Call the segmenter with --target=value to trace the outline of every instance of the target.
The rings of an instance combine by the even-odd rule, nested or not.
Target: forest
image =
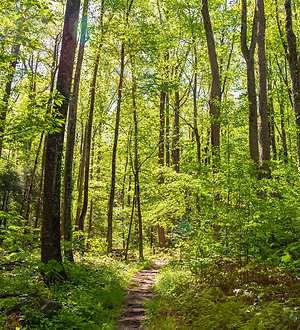
[[[0,0],[0,329],[60,330],[77,329],[81,330],[146,329],[153,330],[300,329],[300,34],[300,0],[16,0]]]

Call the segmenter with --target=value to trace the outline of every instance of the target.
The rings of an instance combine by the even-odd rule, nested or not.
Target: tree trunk
[[[288,48],[288,58],[290,73],[292,84],[292,95],[293,103],[294,117],[296,129],[297,157],[298,161],[298,171],[300,171],[300,60],[299,53],[297,50],[297,41],[296,36],[293,30],[293,25],[291,4],[291,0],[285,0],[284,4],[285,6],[286,19],[285,26]]]
[[[272,152],[272,159],[275,160],[277,159],[277,151],[275,135],[275,113],[273,101],[273,97],[271,94],[268,99],[268,106],[269,122],[270,142],[270,144]],[[270,83],[268,88],[270,92],[272,89],[272,87]]]
[[[0,106],[0,159],[2,156],[3,147],[3,143],[5,128],[5,123],[8,110],[8,105],[12,89],[12,84],[16,67],[18,60],[20,52],[21,45],[19,42],[15,42],[17,43],[12,47],[11,57],[12,55],[12,60],[10,64],[10,72],[7,78],[6,82],[3,96],[2,103]]]
[[[135,194],[132,203],[131,214],[129,226],[127,238],[125,252],[125,260],[128,260],[128,255],[130,240],[132,227],[134,215],[135,203]],[[136,195],[136,192],[135,193]]]
[[[265,32],[266,26],[264,4],[264,0],[257,0],[256,9],[257,7],[257,40],[258,62],[258,80],[259,102],[260,126],[259,130],[261,151],[260,154],[261,165],[260,166],[260,173],[259,177],[264,177],[268,178],[270,175],[270,149],[269,126],[268,110],[267,99],[267,69],[266,65],[265,42]]]
[[[87,139],[86,143],[85,166],[84,189],[83,204],[79,220],[79,229],[83,231],[84,227],[84,222],[87,211],[88,203],[88,189],[89,185],[90,167],[91,142],[92,138],[92,133],[93,119],[95,104],[96,86],[96,82],[98,69],[98,65],[95,65],[94,69],[94,73],[91,85],[91,89],[90,108],[87,126],[86,129],[87,134],[86,135],[86,139]],[[95,62],[99,65],[99,60]]]
[[[198,126],[198,112],[197,101],[198,75],[197,70],[198,72],[198,62],[196,46],[194,46],[194,66],[195,66],[193,90],[193,133],[196,143],[196,150],[197,170],[197,174],[200,175],[201,169],[201,143],[199,131]]]
[[[165,148],[165,111],[166,97],[166,93],[165,91],[161,91],[160,94],[160,120],[159,139],[158,158],[158,162],[161,168],[162,167],[164,166]]]
[[[108,223],[107,242],[108,246],[107,247],[107,252],[110,253],[112,252],[112,236],[113,214],[114,198],[115,194],[116,174],[116,160],[118,141],[119,130],[120,120],[121,107],[122,93],[124,74],[125,60],[125,46],[123,41],[121,46],[120,65],[120,72],[118,90],[118,95],[116,115],[114,138],[112,155],[111,172],[111,185],[109,201],[108,206]]]
[[[51,260],[62,261],[60,238],[60,199],[61,177],[61,165],[63,148],[64,132],[65,125],[62,125],[59,132],[51,133],[47,133],[45,144],[45,165],[44,180],[43,203],[43,219],[41,237],[41,261],[46,264]],[[64,97],[63,103],[55,108],[55,112],[65,120],[66,119],[70,96],[72,77],[76,47],[77,26],[80,4],[80,0],[67,0],[65,16],[62,42],[60,60],[57,81],[57,89]]]
[[[180,170],[180,150],[179,143],[180,123],[180,101],[179,92],[177,89],[175,92],[174,117],[173,131],[172,148],[172,161],[174,169],[178,174]]]
[[[63,217],[64,239],[66,243],[64,250],[65,258],[71,262],[74,262],[71,243],[72,239],[72,205],[73,183],[73,161],[74,155],[75,137],[77,113],[77,107],[81,75],[81,70],[83,61],[86,38],[87,26],[87,22],[88,0],[84,0],[81,24],[81,29],[80,42],[75,73],[73,91],[70,103],[68,120],[67,131],[66,151],[65,156],[64,188],[63,197]]]
[[[287,139],[286,135],[285,122],[284,105],[281,94],[279,97],[278,103],[279,101],[280,117],[280,122],[281,134],[280,134],[283,152],[283,159],[286,164],[288,157]]]
[[[143,228],[141,208],[140,191],[139,168],[138,144],[138,120],[137,116],[136,93],[136,81],[134,64],[133,59],[131,59],[132,65],[132,100],[133,110],[134,132],[134,164],[135,186],[135,199],[137,208],[138,224],[138,233],[139,259],[142,260],[144,259],[143,252]]]
[[[75,224],[75,230],[83,230],[82,226],[80,223],[80,216],[82,208],[82,201],[84,182],[85,161],[86,157],[87,141],[87,133],[86,126],[83,130],[83,136],[81,144],[81,155],[78,174],[77,183],[77,189],[78,193],[77,202],[76,219]]]
[[[244,58],[246,62],[247,70],[247,91],[249,107],[249,144],[250,156],[257,169],[259,166],[259,160],[258,137],[257,108],[256,93],[255,73],[254,62],[254,55],[257,37],[257,13],[255,9],[252,27],[252,33],[251,38],[250,47],[248,47],[247,42],[247,4],[246,0],[242,0],[242,10],[241,33],[241,48]]]
[[[210,66],[211,70],[212,80],[209,103],[211,122],[211,137],[212,159],[212,164],[215,171],[219,165],[220,151],[220,113],[221,91],[220,77],[217,57],[215,45],[214,37],[212,29],[207,0],[202,0],[202,6],[201,10],[203,19],[205,32],[207,43]]]
[[[166,154],[166,166],[170,167],[170,111],[169,94],[169,90],[166,94],[165,108],[166,126],[166,131],[165,129],[166,137],[166,146],[165,150]]]
[[[131,129],[128,135],[127,145],[126,152],[126,157],[124,173],[123,178],[121,194],[121,200],[122,210],[126,209],[125,208],[125,188],[127,173],[128,166],[129,160],[129,151],[131,139]],[[125,217],[122,217],[122,242],[123,248],[124,250],[126,245],[125,236],[125,227],[124,225]],[[128,203],[128,207],[130,204],[131,203]]]
[[[25,204],[25,209],[24,213],[27,223],[29,222],[29,218],[31,201],[32,193],[34,182],[35,176],[36,178],[36,173],[38,165],[38,161],[40,153],[42,149],[44,134],[42,133],[40,137],[39,144],[36,153],[34,165],[32,171],[29,185],[28,190],[26,195]]]

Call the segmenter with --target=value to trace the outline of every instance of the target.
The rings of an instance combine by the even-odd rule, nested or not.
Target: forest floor
[[[154,266],[149,269],[144,269],[138,272],[133,278],[128,288],[128,294],[127,298],[125,302],[124,309],[123,313],[119,321],[119,330],[144,329],[143,322],[145,319],[146,310],[145,303],[147,301],[154,297],[154,293],[152,289],[155,283],[155,279],[157,274],[159,273],[160,269],[165,263],[164,261],[154,260]]]

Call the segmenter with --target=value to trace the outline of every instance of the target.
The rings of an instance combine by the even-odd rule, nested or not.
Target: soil
[[[155,276],[159,273],[159,268],[164,263],[156,262],[154,268],[142,270],[135,275],[129,287],[128,292],[128,296],[126,300],[123,314],[119,321],[119,330],[124,330],[139,329],[141,330],[146,328],[142,324],[145,318],[146,309],[144,303],[148,300],[154,297],[154,293],[151,289],[155,282]]]

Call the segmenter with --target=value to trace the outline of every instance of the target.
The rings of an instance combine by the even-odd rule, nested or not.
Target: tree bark
[[[272,94],[270,94],[268,98],[268,105],[269,123],[270,143],[272,154],[272,158],[273,160],[277,160],[277,149],[276,145],[275,128],[275,117],[274,102]],[[271,91],[272,91],[272,86],[270,82],[268,85],[268,90]]]
[[[197,74],[198,69],[198,65],[197,50],[195,45],[194,48],[194,73],[193,94],[193,133],[196,143],[196,150],[197,170],[197,174],[200,175],[201,169],[201,142],[198,125],[198,115],[197,98],[198,78],[198,72]]]
[[[158,158],[158,164],[162,167],[164,166],[165,154],[165,112],[166,96],[166,92],[162,90],[160,93],[160,120],[159,139]]]
[[[90,167],[91,142],[92,138],[92,133],[93,119],[95,104],[96,86],[97,74],[99,61],[97,57],[96,63],[94,68],[94,72],[92,81],[91,86],[90,109],[89,114],[88,121],[86,129],[86,145],[85,162],[84,189],[83,204],[79,220],[79,229],[83,231],[84,227],[84,222],[87,211],[88,203],[88,189],[89,185]]]
[[[75,226],[75,231],[82,230],[83,230],[82,226],[80,223],[80,216],[82,208],[82,202],[84,183],[84,178],[85,164],[87,144],[87,134],[86,127],[81,131],[83,132],[82,136],[81,147],[81,155],[78,174],[77,181],[77,192],[78,190],[77,203],[76,217]]]
[[[211,88],[210,93],[209,105],[211,121],[211,137],[212,159],[212,164],[215,171],[219,165],[220,151],[220,111],[221,93],[221,89],[219,69],[216,51],[215,44],[214,35],[212,29],[211,21],[209,13],[208,4],[208,0],[202,0],[202,6],[201,10],[203,19],[205,32],[207,43],[210,66],[212,78]]]
[[[259,103],[260,125],[259,131],[261,151],[260,154],[260,158],[261,162],[260,167],[260,173],[259,177],[264,177],[268,178],[270,175],[270,149],[269,126],[268,110],[267,99],[267,68],[266,63],[265,40],[265,34],[266,26],[264,4],[264,0],[257,0],[256,6],[257,10],[257,40],[258,62],[258,81]]]
[[[166,94],[165,108],[166,126],[166,131],[165,129],[166,137],[166,146],[165,150],[166,156],[166,166],[170,167],[170,111],[169,94],[169,90]]]
[[[65,258],[71,262],[75,262],[74,261],[71,243],[72,239],[72,205],[73,183],[73,164],[75,141],[75,137],[77,113],[77,107],[81,75],[81,71],[83,60],[87,29],[87,22],[88,0],[84,0],[81,24],[81,33],[74,80],[73,92],[71,96],[68,119],[67,132],[66,148],[64,169],[65,169],[64,173],[63,212],[64,239],[66,243],[64,250]]]
[[[180,124],[180,101],[179,92],[177,89],[175,92],[174,117],[173,129],[172,150],[172,161],[174,169],[178,174],[180,171],[180,149],[179,144]]]
[[[285,25],[285,30],[287,39],[288,51],[287,55],[289,64],[290,73],[292,84],[292,96],[293,102],[294,118],[296,129],[297,156],[298,164],[298,171],[300,171],[300,60],[299,53],[297,49],[297,41],[296,36],[293,29],[293,22],[291,4],[291,0],[285,0],[284,4],[285,6],[285,14],[286,18]]]
[[[255,8],[255,10],[252,27],[252,32],[250,44],[250,47],[248,47],[247,42],[247,0],[242,0],[242,10],[241,33],[241,48],[244,58],[246,62],[247,72],[247,90],[249,109],[249,144],[250,156],[257,169],[259,166],[259,159],[258,136],[257,110],[256,91],[255,74],[254,61],[254,57],[255,49],[257,38],[257,13]]]
[[[34,164],[31,175],[28,190],[26,196],[25,202],[25,206],[24,215],[27,222],[28,223],[29,222],[29,218],[31,202],[32,193],[34,182],[35,176],[36,178],[36,173],[38,165],[38,161],[40,153],[41,152],[44,138],[44,133],[42,133],[40,137],[39,144],[36,153]]]
[[[13,45],[11,53],[12,59],[12,60],[10,64],[10,72],[7,78],[6,82],[3,96],[2,103],[0,107],[0,159],[2,156],[3,147],[3,143],[5,128],[5,123],[7,115],[8,109],[8,105],[12,89],[12,85],[14,77],[14,75],[20,52],[21,45],[20,42],[16,41],[17,42]]]
[[[41,237],[41,261],[46,264],[51,260],[62,261],[60,238],[60,199],[61,177],[61,167],[63,147],[64,133],[65,124],[63,124],[59,132],[51,133],[47,133],[45,144],[45,165],[44,180],[43,203],[43,219]],[[70,96],[72,77],[76,47],[77,26],[80,4],[80,0],[68,0],[66,6],[60,59],[57,80],[57,90],[61,93],[64,98],[63,102],[60,106],[56,106],[54,110],[56,115],[64,119],[66,119]]]
[[[287,141],[285,125],[285,121],[284,104],[281,95],[278,95],[279,108],[280,112],[280,122],[281,134],[280,134],[282,146],[283,154],[283,161],[286,163],[288,159],[288,154]]]
[[[139,255],[139,259],[142,260],[144,259],[143,252],[143,228],[141,208],[140,187],[139,171],[140,171],[139,167],[138,142],[138,120],[137,116],[136,93],[136,81],[134,64],[133,59],[131,59],[132,65],[132,100],[133,110],[134,132],[134,166],[135,188],[135,199],[137,208],[138,224],[138,237]]]
[[[122,95],[123,82],[124,78],[125,56],[125,46],[123,41],[121,45],[120,64],[120,72],[118,90],[118,96],[116,114],[114,137],[112,156],[111,171],[111,185],[109,201],[108,206],[108,221],[107,244],[107,252],[110,253],[112,252],[112,236],[113,214],[113,209],[115,193],[116,175],[116,160],[118,141],[119,130],[120,120],[121,107]]]

